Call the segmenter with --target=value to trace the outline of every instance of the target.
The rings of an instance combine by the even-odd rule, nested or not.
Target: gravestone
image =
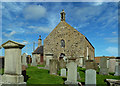
[[[22,74],[21,76],[22,67],[21,69],[21,50],[25,45],[18,43],[10,40],[8,41],[3,44],[2,45],[2,46],[5,50],[5,62],[4,69],[4,73],[2,77],[2,82],[3,86],[5,84],[27,84],[24,82],[24,78]]]
[[[85,63],[85,68],[88,69],[93,69],[97,70],[98,68],[97,62],[96,64],[95,61],[91,60],[86,60]]]
[[[80,75],[78,71],[77,74],[77,80],[80,80]]]
[[[98,74],[104,75],[108,75],[108,73],[107,62],[107,58],[100,58],[100,73]]]
[[[23,53],[22,58],[22,65],[26,66],[27,68],[27,60],[26,62],[27,57],[27,53]]]
[[[61,76],[66,77],[66,70],[67,69],[63,68],[61,70]]]
[[[50,64],[49,68],[50,70],[50,74],[57,75],[58,67],[58,60],[56,59],[50,59]]]
[[[115,74],[113,75],[117,76],[120,76],[120,62],[116,62],[115,69]]]
[[[109,72],[115,72],[115,69],[116,59],[110,59],[109,62]]]
[[[85,86],[89,85],[88,86],[90,85],[95,86],[96,84],[96,71],[92,69],[89,69],[85,71]]]
[[[68,70],[67,79],[67,81],[65,81],[65,84],[78,84],[77,79],[77,65],[75,61],[77,59],[74,59],[70,58],[68,64],[66,65]]]
[[[62,58],[59,62],[60,69],[61,68],[65,68],[66,67],[66,63]]]
[[[36,58],[35,54],[33,55],[32,56],[32,64],[30,65],[34,66],[37,66]]]
[[[53,54],[51,53],[47,53],[49,54],[45,54],[46,60],[46,67],[49,68],[50,63],[50,59],[53,59]]]

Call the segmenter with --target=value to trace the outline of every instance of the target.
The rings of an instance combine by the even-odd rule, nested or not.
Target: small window
[[[62,38],[61,43],[61,47],[65,47],[65,42]]]

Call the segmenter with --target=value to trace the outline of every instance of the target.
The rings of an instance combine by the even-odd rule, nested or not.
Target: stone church
[[[63,9],[61,13],[61,20],[60,22],[49,35],[45,38],[44,43],[43,49],[44,55],[44,61],[46,61],[46,60],[48,56],[48,55],[52,55],[54,59],[55,58],[63,57],[72,58],[77,58],[79,64],[77,65],[83,65],[86,59],[87,60],[94,60],[94,53],[95,49],[86,37],[78,31],[71,26],[65,21],[65,16],[66,14]]]

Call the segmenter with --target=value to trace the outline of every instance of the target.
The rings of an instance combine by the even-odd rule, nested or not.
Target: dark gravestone
[[[60,60],[59,61],[59,68],[65,68],[66,66],[66,61],[65,63],[63,59],[62,59]]]
[[[108,73],[107,62],[107,58],[100,58],[100,74],[104,75],[108,75]]]
[[[88,69],[92,69],[97,70],[98,68],[98,67],[97,63],[93,60],[86,60],[85,64],[85,68]]]
[[[50,74],[58,75],[57,74],[57,70],[58,72],[59,66],[58,68],[59,63],[57,59],[50,59],[50,64],[49,68],[50,70]]]

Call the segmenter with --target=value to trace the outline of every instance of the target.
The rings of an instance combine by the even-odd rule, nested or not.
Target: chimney
[[[38,47],[39,47],[43,44],[42,43],[41,35],[39,35],[38,43]]]

